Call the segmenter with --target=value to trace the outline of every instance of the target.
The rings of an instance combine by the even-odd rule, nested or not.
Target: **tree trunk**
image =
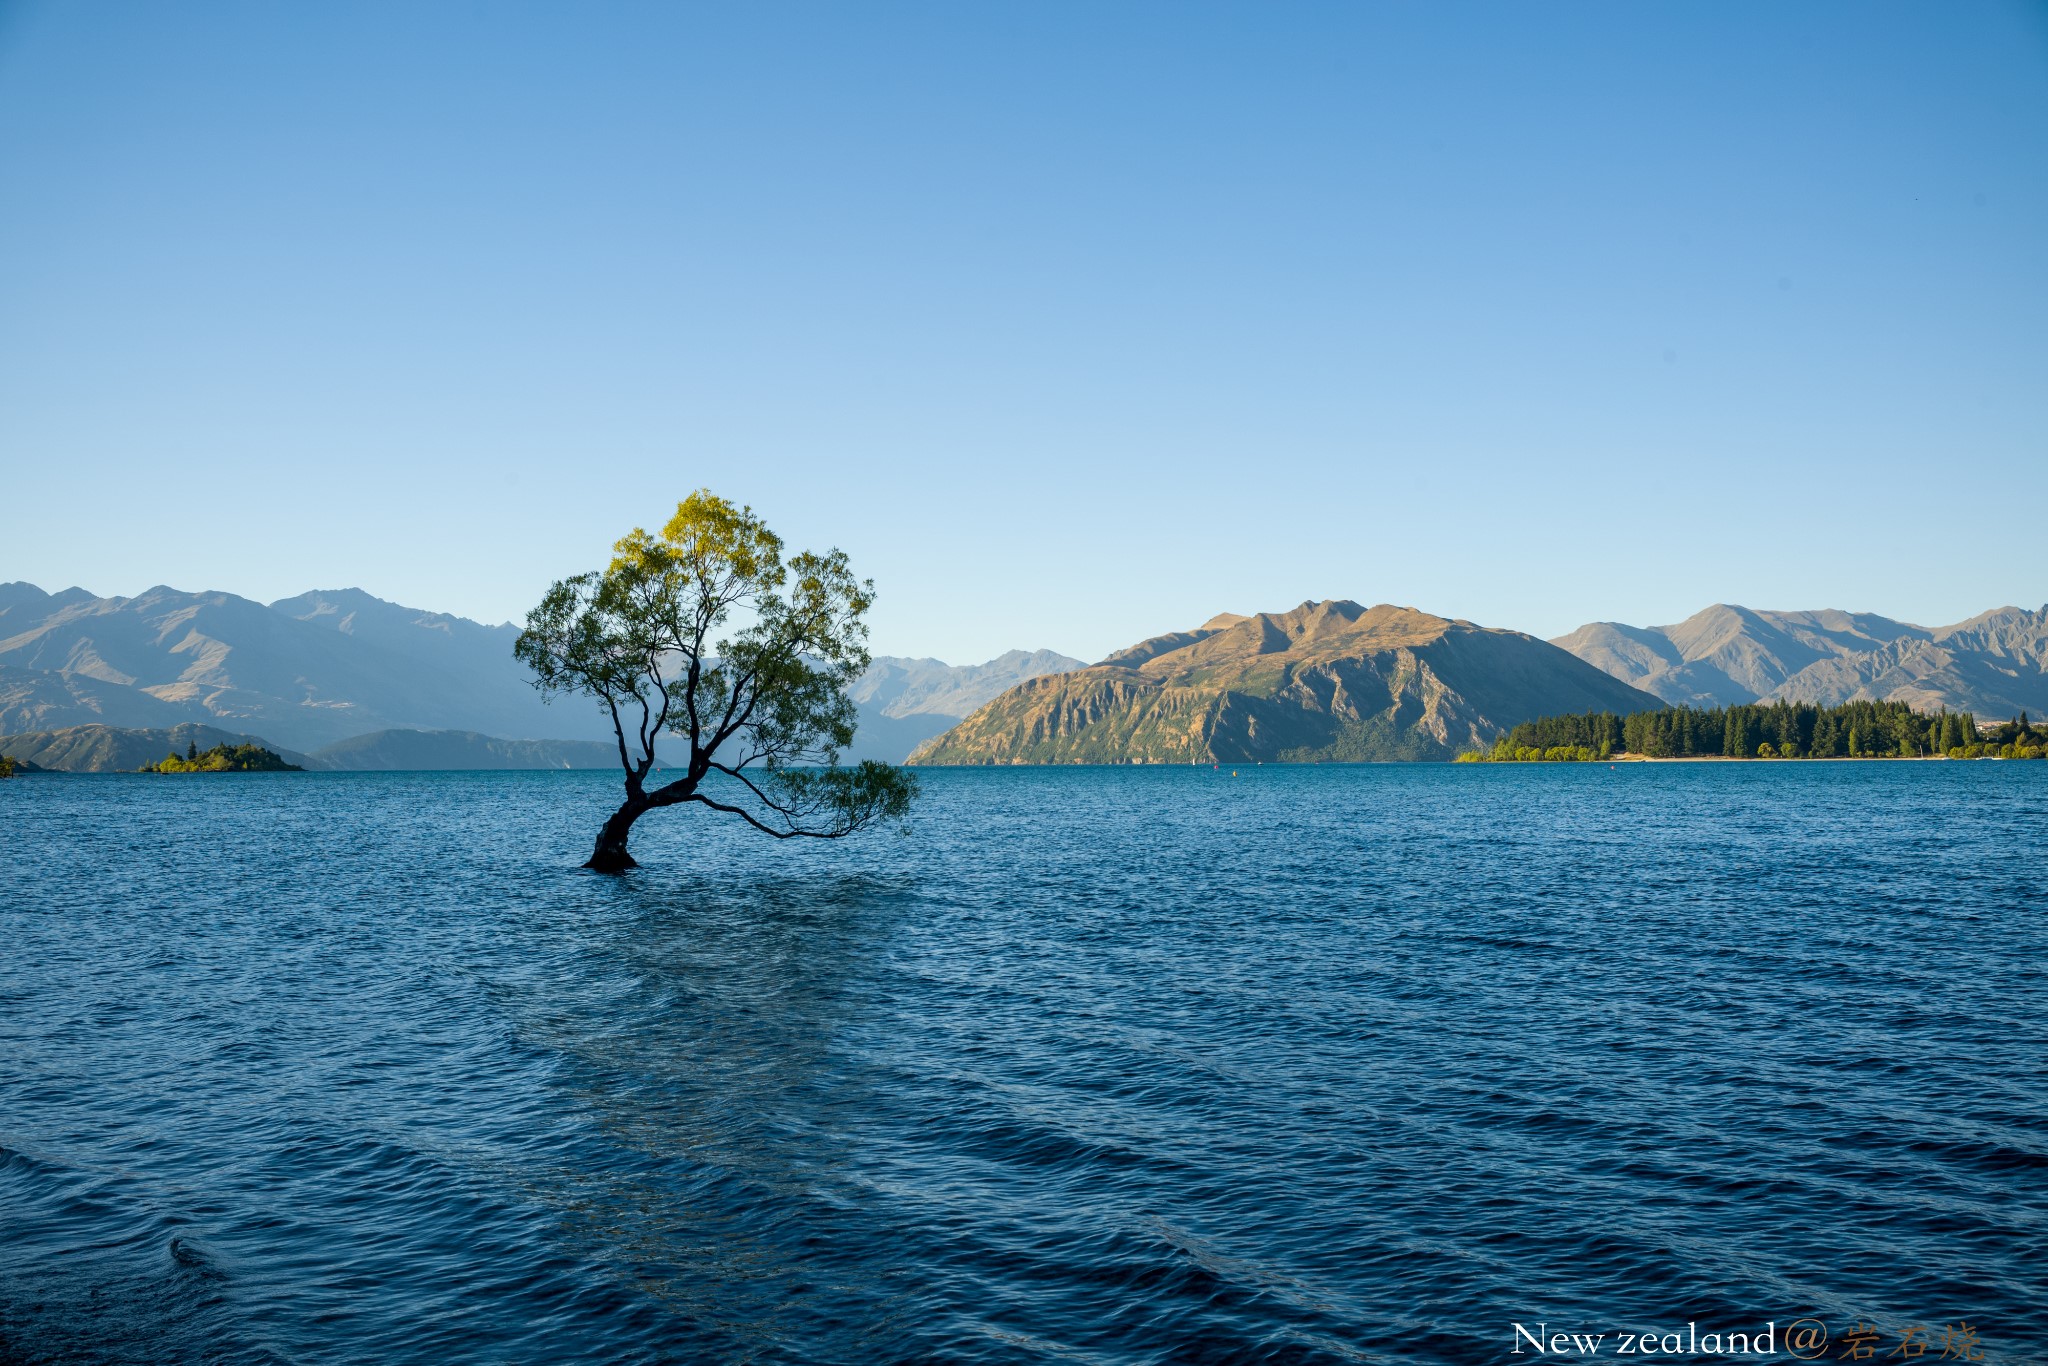
[[[639,866],[628,852],[628,840],[632,824],[652,805],[643,799],[630,798],[606,821],[598,836],[592,856],[584,867],[601,873],[616,874]]]

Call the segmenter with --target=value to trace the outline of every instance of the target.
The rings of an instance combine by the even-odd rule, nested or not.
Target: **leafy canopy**
[[[657,535],[637,528],[616,543],[609,567],[556,582],[529,616],[514,650],[546,693],[585,693],[598,699],[613,721],[630,804],[661,806],[690,800],[740,816],[771,835],[835,838],[882,819],[904,816],[916,788],[911,776],[883,763],[836,768],[839,753],[855,736],[856,709],[844,690],[870,663],[864,615],[873,602],[873,581],[855,579],[843,552],[802,553],[785,560],[783,542],[749,509],[700,489],[684,500]],[[665,732],[688,742],[682,778],[650,791],[645,786]],[[713,772],[731,781],[703,790]]]

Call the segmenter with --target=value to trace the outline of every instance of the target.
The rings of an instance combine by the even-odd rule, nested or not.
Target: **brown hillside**
[[[1645,709],[1658,702],[1559,649],[1521,633],[1487,629],[1408,608],[1335,601],[1305,602],[1290,612],[1218,617],[1196,630],[1154,637],[1082,670],[1030,680],[1007,692],[911,755],[912,764],[1298,762],[1449,758],[1461,748],[1480,746],[1521,720],[1564,711]]]

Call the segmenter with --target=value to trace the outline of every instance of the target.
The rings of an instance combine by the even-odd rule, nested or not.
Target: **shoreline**
[[[1881,756],[1855,756],[1831,755],[1818,758],[1766,758],[1719,755],[1699,755],[1662,757],[1633,754],[1614,754],[1603,760],[1596,759],[1589,762],[1672,763],[1739,763],[1743,764],[1874,763],[1921,762],[1975,762],[1971,760],[1953,760],[1947,755]],[[1587,762],[1578,760],[1562,761],[1528,760],[1489,760],[1485,762]]]

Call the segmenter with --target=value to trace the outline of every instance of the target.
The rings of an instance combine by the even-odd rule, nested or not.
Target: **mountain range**
[[[1552,642],[1588,663],[1669,703],[1708,707],[1783,700],[1832,705],[1859,700],[1905,702],[1918,711],[1972,711],[1982,719],[2048,711],[2048,609],[1999,608],[1950,626],[1928,628],[1872,614],[1837,611],[1766,611],[1716,604],[1673,626],[1637,627],[1605,621],[1588,624]]]
[[[606,739],[610,730],[590,703],[542,700],[510,652],[519,630],[398,606],[355,589],[309,593],[267,605],[223,592],[189,593],[160,586],[131,598],[99,598],[76,588],[54,595],[21,583],[0,585],[0,734],[86,724],[157,728],[191,722],[262,735],[276,744],[303,751],[386,728],[467,729],[504,737]]]
[[[130,598],[101,598],[77,587],[52,594],[28,583],[0,584],[0,732],[11,751],[44,767],[78,771],[133,768],[200,734],[202,744],[259,742],[308,768],[609,768],[617,757],[607,719],[581,698],[542,699],[511,650],[520,629],[402,606],[353,588],[307,593],[266,604],[223,592],[191,593],[160,586]],[[956,667],[931,659],[877,658],[851,691],[862,715],[850,759],[902,760],[913,747],[1024,678],[1081,663],[1051,651],[1012,651],[984,664]]]
[[[1289,612],[1218,616],[1194,630],[1161,635],[1119,651],[1093,666],[1025,681],[911,753],[913,764],[1150,763],[1229,763],[1447,759],[1539,714],[1609,709],[1623,712],[1656,708],[1658,701],[1536,637],[1431,615],[1413,608],[1334,601],[1305,602]]]
[[[1092,665],[1049,650],[1014,650],[982,664],[953,667],[936,660],[879,656],[849,691],[861,714],[849,759],[951,763],[1444,757],[1533,715],[1562,711],[1761,701],[1894,700],[1992,717],[2048,713],[2048,609],[2001,608],[1950,626],[1927,628],[1867,613],[1761,611],[1722,604],[1669,627],[1593,622],[1551,643],[1403,608],[1330,601],[1259,616],[1222,615],[1196,629],[1154,637]],[[135,767],[198,735],[209,745],[257,741],[310,768],[609,767],[615,757],[608,722],[583,699],[543,700],[510,650],[519,630],[386,602],[356,588],[311,592],[265,604],[223,592],[190,593],[160,586],[128,599],[0,583],[0,732],[7,752],[49,768]]]

